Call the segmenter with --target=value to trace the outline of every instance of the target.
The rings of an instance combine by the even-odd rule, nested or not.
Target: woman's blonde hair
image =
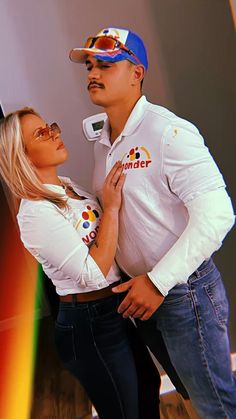
[[[0,174],[13,195],[18,200],[22,199],[37,200],[47,200],[61,208],[67,208],[67,201],[59,194],[49,190],[42,183],[27,156],[23,140],[23,136],[20,122],[23,117],[27,115],[34,115],[40,117],[40,116],[33,108],[25,107],[9,114],[0,121]]]

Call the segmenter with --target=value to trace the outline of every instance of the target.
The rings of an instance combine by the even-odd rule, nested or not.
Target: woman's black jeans
[[[100,419],[140,419],[144,415],[139,413],[140,391],[138,382],[141,375],[137,371],[137,358],[136,353],[140,344],[142,348],[142,362],[147,362],[147,372],[150,368],[151,374],[149,384],[151,392],[147,387],[147,398],[143,393],[146,389],[142,388],[142,398],[147,402],[147,409],[142,407],[142,411],[146,410],[145,419],[159,418],[158,404],[159,398],[159,388],[160,382],[159,375],[150,361],[146,348],[135,337],[134,327],[130,324],[130,320],[124,318],[116,312],[122,297],[118,295],[109,297],[87,303],[69,302],[60,302],[59,311],[56,323],[56,345],[61,359],[64,365],[73,375],[77,377],[86,390],[98,413]],[[152,406],[153,412],[148,409]],[[150,396],[152,400],[148,403]]]

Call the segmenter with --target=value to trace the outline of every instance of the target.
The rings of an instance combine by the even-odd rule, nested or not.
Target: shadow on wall
[[[175,102],[174,112],[194,123],[203,135],[206,143],[219,166],[224,176],[232,201],[235,202],[236,195],[235,163],[235,111],[236,89],[235,77],[236,71],[236,56],[235,51],[236,43],[233,19],[228,1],[202,0],[183,0],[177,3],[170,0],[150,0],[151,15],[155,21],[156,37],[160,41],[163,59],[165,66],[166,76]],[[230,327],[233,353],[236,351],[236,327],[232,323],[236,318],[236,288],[232,261],[235,257],[236,239],[235,231],[231,231],[223,246],[215,256],[215,260],[221,271],[226,285],[231,306],[231,320]]]

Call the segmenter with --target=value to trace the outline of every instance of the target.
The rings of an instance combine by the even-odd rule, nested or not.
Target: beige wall
[[[225,176],[231,195],[235,195],[234,165],[235,147],[235,85],[236,63],[234,27],[228,0],[120,0],[93,0],[86,2],[78,0],[0,0],[0,34],[1,38],[0,73],[0,99],[6,112],[24,105],[33,105],[49,122],[58,121],[63,129],[63,137],[68,146],[71,156],[70,160],[61,170],[61,174],[69,175],[90,189],[93,160],[93,146],[84,139],[81,128],[82,118],[101,111],[89,102],[86,87],[86,72],[85,67],[69,62],[68,53],[72,47],[81,45],[88,35],[93,35],[100,29],[108,25],[130,27],[143,37],[149,52],[150,69],[145,81],[144,90],[150,100],[168,107],[180,115],[197,124]],[[232,263],[235,251],[235,234],[231,233],[217,257],[218,262],[224,276],[231,303],[232,318],[236,318],[236,288]],[[233,347],[236,351],[236,335],[231,322],[231,332]]]

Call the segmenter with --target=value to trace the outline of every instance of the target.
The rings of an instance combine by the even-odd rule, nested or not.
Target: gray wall
[[[152,15],[156,23],[156,38],[161,40],[162,58],[165,65],[165,73],[173,99],[173,110],[177,113],[196,124],[202,133],[209,148],[223,173],[230,195],[235,203],[236,194],[235,163],[236,149],[235,145],[236,93],[236,39],[232,17],[228,1],[224,0],[151,0]],[[233,265],[236,249],[236,238],[235,230],[224,240],[224,245],[215,256],[215,260],[223,275],[231,305],[231,317],[230,328],[233,348],[236,352],[236,329],[235,325],[236,313],[236,283]],[[158,92],[154,99],[159,101]]]
[[[206,141],[224,174],[231,196],[235,198],[235,184],[233,167],[235,152],[234,140],[235,134],[235,85],[236,63],[234,27],[228,0],[118,0],[93,0],[89,2],[78,0],[0,0],[0,35],[1,39],[0,56],[0,99],[6,112],[25,105],[34,106],[48,122],[58,121],[63,128],[63,136],[71,155],[70,160],[61,170],[61,174],[69,175],[90,189],[93,163],[92,145],[84,139],[81,128],[82,119],[101,110],[89,102],[86,87],[86,71],[84,67],[70,62],[67,57],[71,47],[82,45],[87,36],[95,34],[98,30],[109,25],[129,27],[139,33],[144,39],[149,52],[150,68],[144,84],[144,92],[151,101],[164,105],[195,123],[205,137]],[[231,318],[236,318],[236,288],[232,263],[235,246],[235,233],[231,233],[216,257],[219,267],[223,273],[231,304]],[[236,351],[236,332],[231,321],[232,350]]]

